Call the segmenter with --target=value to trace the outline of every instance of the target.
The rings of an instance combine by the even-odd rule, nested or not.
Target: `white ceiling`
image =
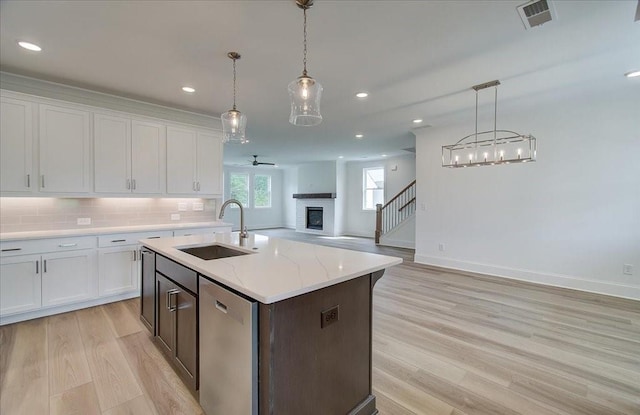
[[[414,146],[412,118],[423,118],[425,124],[438,125],[456,117],[466,119],[473,116],[474,96],[470,86],[495,79],[501,80],[500,108],[541,93],[551,97],[577,85],[622,88],[637,86],[639,81],[623,78],[623,73],[640,68],[640,22],[634,22],[637,0],[555,1],[557,20],[526,31],[515,8],[525,0],[417,1],[342,1],[318,0],[308,14],[309,30],[308,70],[324,87],[322,105],[323,123],[316,127],[296,127],[288,124],[289,106],[287,84],[302,73],[302,13],[291,0],[283,1],[33,1],[2,0],[0,8],[0,70],[50,80],[217,116],[232,106],[232,65],[225,53],[236,50],[243,55],[238,64],[238,109],[247,114],[249,145],[225,147],[225,164],[245,163],[253,153],[282,165],[317,160],[376,158],[383,154],[407,154],[402,149]],[[19,39],[39,44],[44,50],[38,54],[16,47]],[[179,89],[184,85],[194,86],[196,93],[188,96]],[[371,94],[365,101],[354,97],[361,89]],[[364,134],[362,141],[354,138],[356,133]]]

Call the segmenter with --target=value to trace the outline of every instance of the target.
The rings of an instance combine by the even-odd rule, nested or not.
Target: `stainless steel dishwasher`
[[[258,399],[257,302],[248,300],[201,276],[199,280],[200,362],[200,381],[199,402],[207,415],[258,415]]]

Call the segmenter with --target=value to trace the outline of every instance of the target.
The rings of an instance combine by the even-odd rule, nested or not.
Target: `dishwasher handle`
[[[215,308],[226,314],[228,311],[228,309],[226,305],[218,300],[216,300],[215,303]]]

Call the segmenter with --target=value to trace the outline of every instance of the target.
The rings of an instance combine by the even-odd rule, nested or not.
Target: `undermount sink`
[[[211,260],[244,255],[248,254],[250,253],[238,250],[215,244],[211,245],[186,248],[179,248],[179,250],[186,253],[197,257],[204,260]]]

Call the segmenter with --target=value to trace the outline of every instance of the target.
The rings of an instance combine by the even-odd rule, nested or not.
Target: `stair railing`
[[[375,243],[378,244],[382,235],[390,231],[401,223],[410,216],[415,213],[416,201],[416,180],[414,180],[384,205],[380,204],[376,204],[376,218]]]

